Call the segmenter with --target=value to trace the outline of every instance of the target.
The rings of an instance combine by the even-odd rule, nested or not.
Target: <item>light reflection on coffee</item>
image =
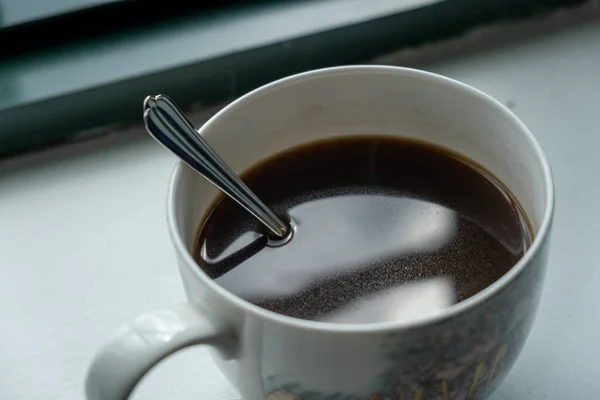
[[[287,211],[297,225],[298,235],[284,248],[263,248],[259,263],[242,263],[219,277],[217,282],[243,298],[252,299],[295,296],[310,288],[317,281],[324,281],[332,277],[359,272],[377,267],[383,263],[416,253],[430,253],[449,243],[456,232],[455,212],[430,202],[395,196],[371,195],[343,195],[316,199],[291,208]],[[222,253],[221,258],[229,257],[243,248],[232,245],[243,245],[241,239],[249,239],[251,235],[260,240],[256,232],[246,232]],[[317,232],[326,240],[314,240],[313,236],[304,232]],[[260,275],[262,279],[256,279],[256,274]]]
[[[456,293],[453,283],[448,277],[436,277],[424,280],[411,282],[359,298],[323,316],[323,321],[337,323],[363,323],[397,321],[407,321],[420,317],[432,316],[457,302]]]

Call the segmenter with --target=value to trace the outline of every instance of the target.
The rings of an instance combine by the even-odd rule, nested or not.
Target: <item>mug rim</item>
[[[167,205],[167,220],[169,232],[176,250],[184,259],[186,268],[190,269],[207,287],[214,291],[224,300],[263,319],[290,327],[318,331],[333,331],[343,333],[379,332],[405,330],[433,324],[452,318],[474,308],[493,297],[517,277],[528,266],[539,251],[550,231],[554,214],[554,184],[551,169],[541,145],[525,124],[507,107],[491,96],[465,83],[437,74],[421,70],[403,67],[378,65],[350,65],[317,69],[288,76],[259,87],[232,101],[213,116],[198,130],[200,134],[231,111],[257,96],[279,87],[309,78],[348,73],[385,73],[393,75],[401,74],[430,79],[439,84],[453,85],[470,93],[477,98],[494,106],[500,113],[512,120],[529,143],[535,154],[536,161],[540,163],[546,191],[545,198],[545,209],[540,227],[531,245],[517,263],[496,281],[474,295],[433,315],[421,317],[406,321],[394,321],[352,324],[342,324],[301,319],[284,315],[262,308],[239,297],[220,286],[205,274],[197,264],[188,250],[178,228],[175,216],[177,204],[175,200],[178,185],[181,184],[184,168],[191,168],[179,159],[172,172],[168,186]]]

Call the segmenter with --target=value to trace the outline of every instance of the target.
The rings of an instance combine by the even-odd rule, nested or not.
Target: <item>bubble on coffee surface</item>
[[[510,269],[522,255],[531,239],[520,210],[500,184],[478,169],[451,155],[435,148],[401,140],[367,137],[326,142],[301,148],[271,160],[246,174],[244,178],[251,189],[278,215],[288,215],[297,225],[293,239],[281,247],[268,247],[264,230],[251,216],[230,200],[224,199],[215,207],[201,230],[196,255],[200,267],[220,285],[240,297],[264,308],[293,317],[339,323],[361,323],[405,320],[432,315],[484,289]]]

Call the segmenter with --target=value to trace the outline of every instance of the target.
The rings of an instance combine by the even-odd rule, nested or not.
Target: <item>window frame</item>
[[[210,105],[232,99],[266,83],[284,76],[312,69],[337,65],[363,63],[384,53],[460,35],[478,26],[500,21],[527,17],[556,8],[583,4],[584,0],[424,0],[419,4],[404,8],[392,7],[390,12],[365,17],[359,9],[345,21],[328,22],[328,16],[317,14],[324,4],[316,2],[302,3],[302,12],[298,11],[301,2],[259,1],[244,5],[232,1],[223,7],[181,12],[177,15],[148,20],[138,25],[85,35],[75,40],[17,52],[3,59],[0,65],[0,158],[5,158],[63,143],[103,134],[110,130],[103,127],[140,122],[142,99],[150,93],[167,93],[185,108],[195,104]],[[213,38],[220,44],[208,52],[199,48],[188,57],[189,45],[191,40],[204,37],[214,27],[227,26],[228,34]],[[133,51],[158,46],[162,40],[172,50],[167,62],[157,57],[147,57],[139,62],[138,69],[133,68],[136,60],[130,58]],[[260,32],[248,33],[248,20],[267,16],[289,18],[290,24],[275,23],[261,36]],[[331,6],[348,7],[348,0],[335,0]],[[101,62],[101,77],[93,76],[93,67]],[[68,71],[59,80],[48,71]],[[182,26],[191,27],[189,32],[182,34]],[[315,18],[325,21],[315,28]],[[35,82],[34,87],[27,90],[27,82]],[[46,87],[46,91],[38,90],[39,85]],[[339,11],[348,14],[348,8]]]

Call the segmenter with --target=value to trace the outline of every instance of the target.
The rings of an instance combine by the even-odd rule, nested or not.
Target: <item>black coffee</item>
[[[400,139],[367,136],[323,141],[294,149],[264,162],[243,175],[243,180],[276,214],[295,223],[298,229],[290,242],[280,247],[269,247],[266,229],[230,198],[221,198],[201,227],[195,253],[199,266],[222,287],[248,301],[272,311],[294,317],[328,322],[363,323],[405,319],[436,312],[477,293],[501,277],[519,260],[532,241],[532,235],[523,212],[508,190],[490,174],[466,159],[437,147]]]

